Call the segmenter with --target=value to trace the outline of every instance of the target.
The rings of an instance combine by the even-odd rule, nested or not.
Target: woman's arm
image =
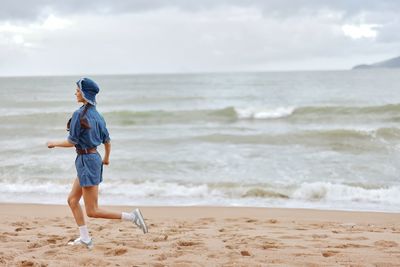
[[[105,143],[104,144],[105,150],[105,154],[103,160],[103,164],[105,165],[109,165],[109,158],[111,150],[111,143],[109,142]]]
[[[61,147],[74,147],[74,144],[69,142],[68,140],[65,140],[61,141],[51,141],[47,142],[47,144],[48,148]]]

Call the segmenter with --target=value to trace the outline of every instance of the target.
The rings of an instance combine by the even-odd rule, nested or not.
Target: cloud
[[[120,0],[116,1],[100,0],[74,0],[64,1],[42,0],[29,1],[21,0],[3,0],[0,12],[0,20],[33,20],[51,13],[56,15],[103,14],[116,14],[137,13],[156,10],[164,8],[177,8],[186,11],[193,12],[206,11],[217,8],[233,7],[246,8],[255,8],[263,11],[266,16],[271,16],[286,17],[301,14],[314,14],[326,10],[343,13],[344,16],[353,16],[363,12],[374,12],[391,11],[397,14],[400,10],[400,2],[395,0],[338,0],[334,1],[326,0],[298,0],[294,1],[290,0]]]
[[[247,71],[309,69],[343,69],[363,62],[367,63],[397,55],[400,42],[397,1],[325,1],[319,0],[277,1],[273,0],[257,1],[236,0],[156,1],[147,0],[117,1],[55,1],[41,0],[24,2],[24,10],[18,8],[22,2],[16,1],[6,1],[0,12],[0,73],[4,75],[23,74],[55,74],[181,72],[214,71]]]
[[[342,29],[345,35],[350,37],[351,38],[355,39],[366,38],[376,38],[377,34],[377,29],[380,25],[372,24],[351,25],[346,24],[342,26]]]
[[[84,1],[78,0],[61,1],[45,0],[26,1],[22,0],[3,0],[0,12],[0,21],[8,21],[22,23],[43,20],[52,15],[59,17],[72,16],[91,16],[95,15],[106,16],[111,16],[123,14],[137,14],[157,11],[161,9],[175,9],[183,12],[196,13],[200,12],[207,13],[220,9],[256,9],[265,17],[280,20],[289,19],[295,17],[334,16],[336,21],[344,25],[382,25],[381,29],[374,29],[378,36],[380,31],[385,32],[386,25],[392,29],[400,29],[400,23],[393,24],[400,12],[400,1],[394,0],[337,0],[333,1],[327,0],[206,0],[120,0],[116,1],[100,0],[88,0]],[[384,38],[376,39],[382,42],[391,38],[386,34]],[[346,26],[344,33],[348,35],[349,31],[355,32]]]

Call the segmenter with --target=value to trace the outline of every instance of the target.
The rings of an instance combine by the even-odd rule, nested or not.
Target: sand
[[[141,207],[149,227],[149,233],[145,235],[129,222],[91,218],[87,218],[87,223],[96,246],[91,250],[81,247],[72,247],[65,245],[68,241],[77,237],[78,231],[68,206],[56,205],[14,204],[0,204],[0,266],[175,266],[331,266],[400,266],[400,214],[392,213],[351,212],[292,209],[221,207]],[[132,207],[113,206],[108,208],[118,211],[131,211]]]

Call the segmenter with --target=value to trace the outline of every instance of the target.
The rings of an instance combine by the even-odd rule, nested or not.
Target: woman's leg
[[[82,195],[82,187],[80,186],[78,178],[76,178],[74,182],[70,193],[68,197],[68,203],[70,207],[76,222],[78,226],[80,226],[85,225],[84,216],[80,205],[79,202]]]
[[[98,186],[96,185],[97,186],[82,187],[82,191],[85,205],[86,213],[88,217],[98,218],[113,219],[121,219],[121,212],[117,213],[118,212],[113,212],[101,209],[98,208]]]

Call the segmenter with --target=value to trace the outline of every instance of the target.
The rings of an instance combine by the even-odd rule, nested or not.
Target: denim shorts
[[[103,166],[102,159],[99,153],[92,153],[94,154],[89,154],[77,155],[75,162],[75,164],[80,185],[82,187],[92,186],[100,184],[102,182],[102,178]]]

